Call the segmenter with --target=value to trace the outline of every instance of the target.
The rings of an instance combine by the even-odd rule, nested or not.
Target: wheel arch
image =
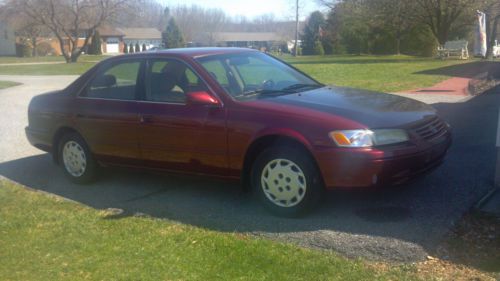
[[[81,134],[75,129],[71,127],[67,126],[63,126],[59,128],[58,128],[54,134],[54,136],[52,140],[52,153],[53,161],[57,164],[59,164],[59,143],[62,137],[67,134],[71,133],[75,133],[77,134],[85,140]]]
[[[275,133],[271,134],[262,135],[252,141],[246,151],[243,162],[243,166],[241,174],[242,183],[245,190],[248,192],[251,188],[250,184],[251,172],[252,167],[259,154],[269,147],[278,146],[282,146],[293,147],[294,149],[298,149],[304,152],[311,160],[313,164],[319,171],[319,167],[315,158],[312,152],[312,148],[308,141],[304,138],[289,134],[279,134]]]

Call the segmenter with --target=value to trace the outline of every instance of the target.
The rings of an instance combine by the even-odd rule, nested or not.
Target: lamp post
[[[299,19],[299,0],[296,0],[296,19],[295,34],[294,51],[294,56],[296,57],[298,54],[298,41]]]

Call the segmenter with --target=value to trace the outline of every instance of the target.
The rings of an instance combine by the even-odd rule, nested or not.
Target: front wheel
[[[264,205],[273,213],[280,216],[293,217],[299,216],[312,208],[320,200],[323,189],[318,171],[313,161],[309,155],[299,149],[293,149],[286,147],[275,147],[264,151],[258,157],[254,164],[252,171],[252,185],[256,191]]]
[[[82,137],[75,133],[69,133],[62,137],[59,143],[59,163],[61,164],[64,174],[72,181],[79,184],[89,183],[95,179],[97,166],[89,149]]]

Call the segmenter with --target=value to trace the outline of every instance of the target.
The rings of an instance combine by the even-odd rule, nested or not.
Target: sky
[[[233,17],[243,15],[250,19],[263,14],[274,14],[277,20],[288,20],[296,18],[294,9],[295,5],[295,0],[242,0],[244,1],[233,0],[162,0],[163,3],[169,6],[184,5],[190,5],[195,4],[207,8],[216,8],[221,9],[227,13],[227,15]],[[300,13],[300,18],[303,19],[312,12],[316,10],[322,10],[322,7],[314,0],[299,0]]]

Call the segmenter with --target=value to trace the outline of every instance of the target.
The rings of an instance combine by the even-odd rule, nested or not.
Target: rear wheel
[[[294,149],[287,147],[273,147],[262,152],[255,161],[252,171],[252,185],[262,201],[267,208],[276,215],[290,217],[298,216],[310,210],[319,200],[323,191],[319,173],[310,156],[306,153],[299,149]]]
[[[88,183],[96,179],[96,171],[97,165],[86,144],[82,137],[75,133],[69,133],[62,137],[59,143],[59,163],[60,163],[64,173],[71,181],[80,184]]]

